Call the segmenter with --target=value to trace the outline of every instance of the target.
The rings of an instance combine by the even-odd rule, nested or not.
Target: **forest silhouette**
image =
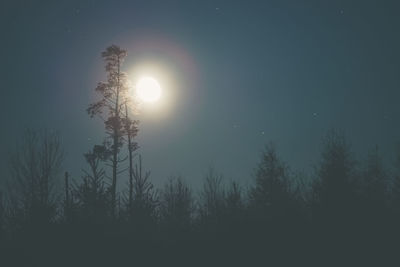
[[[372,147],[365,162],[357,162],[348,142],[340,132],[331,129],[322,139],[321,155],[309,180],[291,169],[280,156],[274,144],[266,144],[253,174],[249,174],[248,186],[227,180],[214,168],[210,168],[204,177],[202,187],[197,190],[192,189],[182,176],[169,177],[162,188],[157,188],[152,184],[150,171],[143,169],[139,146],[135,141],[140,126],[130,108],[137,105],[127,97],[128,86],[126,74],[120,70],[127,52],[114,45],[107,48],[102,55],[106,65],[107,80],[98,84],[96,91],[101,98],[86,109],[90,117],[100,117],[104,122],[104,142],[95,146],[82,157],[87,167],[80,177],[71,177],[63,168],[64,152],[59,132],[26,130],[18,146],[9,158],[9,177],[6,188],[0,194],[0,266],[367,266],[385,266],[398,262],[400,211],[400,148],[392,168],[387,168],[377,147]],[[120,180],[129,181],[123,185]]]

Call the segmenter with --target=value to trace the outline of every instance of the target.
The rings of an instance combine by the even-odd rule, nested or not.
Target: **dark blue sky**
[[[154,182],[159,183],[172,174],[180,173],[195,184],[211,164],[228,178],[246,181],[256,164],[263,145],[271,141],[275,142],[283,158],[296,169],[310,170],[317,161],[322,137],[329,129],[336,128],[343,131],[361,160],[366,152],[378,144],[389,161],[400,136],[400,65],[399,4],[393,1],[150,1],[2,1],[0,8],[1,22],[1,95],[0,117],[2,124],[0,143],[3,153],[1,167],[6,174],[6,157],[25,127],[57,129],[61,132],[67,153],[65,168],[78,178],[83,165],[83,153],[104,137],[100,120],[90,120],[85,111],[87,105],[95,99],[94,89],[98,81],[104,79],[103,63],[99,55],[109,44],[117,44],[129,51],[124,67],[127,71],[148,64],[160,69],[170,83],[167,94],[171,97],[167,108],[155,112],[144,109],[140,115],[141,125],[138,141],[145,165],[152,170]]]

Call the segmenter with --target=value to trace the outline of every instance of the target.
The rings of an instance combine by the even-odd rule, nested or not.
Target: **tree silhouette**
[[[397,241],[399,215],[398,204],[400,178],[393,179],[392,204],[398,216],[392,217],[386,201],[386,181],[389,171],[384,168],[383,161],[377,149],[370,151],[364,169],[357,170],[348,144],[342,135],[332,132],[324,139],[321,160],[316,169],[317,176],[311,187],[297,185],[292,179],[300,180],[289,172],[289,167],[282,161],[273,145],[267,145],[256,168],[253,183],[243,189],[237,182],[224,183],[223,176],[210,167],[204,178],[204,182],[197,199],[181,177],[173,177],[168,180],[159,194],[150,180],[150,172],[143,169],[141,155],[132,168],[132,176],[124,189],[123,207],[119,209],[118,220],[112,213],[111,188],[107,183],[104,167],[112,152],[107,145],[96,145],[84,155],[88,167],[81,180],[75,181],[65,174],[65,201],[58,201],[55,188],[51,186],[58,176],[63,154],[57,134],[28,132],[12,158],[12,179],[9,184],[6,201],[0,195],[0,245],[13,252],[10,263],[21,258],[21,266],[39,265],[51,267],[60,256],[70,260],[65,264],[106,266],[139,263],[148,266],[190,261],[195,256],[205,262],[233,266],[254,263],[277,263],[290,266],[300,263],[304,259],[320,263],[332,256],[342,260],[346,255],[360,261],[366,253],[380,257],[395,248],[389,245]],[[57,216],[56,211],[64,207],[64,216]],[[10,266],[1,254],[0,264]],[[396,165],[400,166],[400,154]],[[311,198],[302,197],[310,194]]]
[[[106,189],[104,179],[105,175],[105,171],[100,165],[103,160],[108,157],[108,150],[103,146],[95,145],[92,150],[84,154],[86,161],[90,167],[90,171],[83,170],[85,174],[82,183],[75,186],[73,193],[74,198],[77,202],[80,213],[80,217],[91,223],[96,222],[102,222],[106,221],[109,209],[110,202],[109,193]]]
[[[216,172],[214,168],[209,168],[209,169],[204,179],[203,186],[199,196],[199,209],[200,219],[205,223],[217,224],[221,222],[225,208],[225,191],[223,185],[223,179],[222,175]]]
[[[57,193],[55,190],[56,180],[59,174],[64,155],[59,135],[55,132],[45,131],[41,134],[32,130],[27,130],[24,135],[16,151],[11,157],[11,179],[9,182],[9,192],[15,203],[15,208],[21,209],[23,216],[32,224],[41,224],[50,222],[55,214],[56,209]]]
[[[243,198],[242,188],[240,186],[237,182],[231,182],[227,191],[225,199],[226,199],[226,206],[227,212],[229,217],[233,217],[234,218],[240,215],[240,213],[244,210],[245,206]]]
[[[240,185],[236,182],[232,181],[226,190],[225,197],[225,202],[224,223],[225,227],[228,232],[236,232],[236,237],[241,233],[237,233],[242,230],[240,227],[243,227],[244,223],[246,220],[247,211],[246,210],[246,204],[243,195],[243,190]]]
[[[317,177],[312,186],[312,205],[314,218],[322,219],[329,223],[333,224],[346,221],[350,219],[354,212],[356,198],[356,194],[354,180],[355,173],[354,166],[355,163],[351,156],[350,147],[343,135],[339,134],[335,131],[331,131],[324,139],[322,153],[322,158],[317,169]]]
[[[127,55],[126,51],[115,45],[112,45],[102,52],[102,56],[106,64],[105,68],[107,75],[107,82],[100,82],[95,89],[101,96],[100,100],[90,105],[87,110],[90,117],[99,116],[103,119],[105,126],[107,136],[105,144],[110,152],[110,157],[112,169],[111,196],[111,211],[113,216],[115,217],[116,201],[117,177],[119,173],[118,166],[123,159],[118,156],[123,143],[124,131],[125,130],[123,120],[124,116],[123,109],[125,107],[127,100],[129,86],[126,73],[121,71],[121,67],[124,60]],[[105,113],[105,117],[101,116]]]
[[[137,165],[136,163],[133,172],[133,188],[132,190],[133,194],[133,198],[130,207],[128,198],[128,205],[127,207],[129,219],[142,226],[145,226],[145,224],[151,224],[154,222],[156,215],[156,208],[159,202],[157,193],[154,188],[153,184],[149,180],[150,175],[150,171],[144,171],[142,165],[142,158],[139,154],[139,161]]]
[[[128,102],[126,102],[125,105],[125,116],[123,120],[123,123],[125,131],[127,138],[128,156],[129,166],[129,181],[128,188],[129,186],[128,199],[128,207],[132,207],[133,203],[134,181],[134,171],[133,162],[134,154],[133,154],[138,148],[138,147],[137,143],[133,141],[134,137],[137,135],[138,131],[138,126],[137,126],[139,122],[138,120],[132,120],[130,117],[128,110]],[[135,108],[135,106],[132,107]]]
[[[266,219],[277,219],[282,217],[292,208],[291,206],[294,201],[291,190],[288,174],[288,167],[279,158],[273,145],[268,144],[262,154],[261,162],[260,162],[256,171],[256,176],[255,185],[250,192],[250,205],[254,208],[257,215],[265,218]]]
[[[160,203],[160,211],[162,220],[169,226],[174,226],[178,228],[188,228],[192,220],[192,214],[194,210],[194,201],[191,189],[188,186],[181,177],[171,177],[165,185],[163,190],[161,194]]]

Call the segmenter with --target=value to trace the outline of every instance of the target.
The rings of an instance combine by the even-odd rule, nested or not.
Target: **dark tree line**
[[[400,161],[398,156],[392,170],[385,166],[377,147],[371,149],[364,162],[356,162],[344,137],[334,132],[329,133],[324,140],[320,160],[309,183],[302,182],[279,157],[274,145],[266,145],[249,186],[245,187],[235,182],[229,182],[213,168],[205,174],[202,188],[195,191],[180,177],[170,177],[163,188],[157,190],[150,181],[150,172],[142,169],[142,160],[139,155],[132,168],[132,178],[120,192],[120,196],[114,208],[112,179],[106,179],[107,146],[99,145],[83,155],[88,165],[80,179],[73,179],[60,171],[64,154],[57,133],[27,131],[20,146],[10,158],[11,177],[5,193],[0,194],[0,229],[1,245],[14,253],[8,253],[6,259],[22,263],[26,260],[42,266],[59,260],[55,255],[64,255],[77,265],[91,263],[101,265],[108,261],[121,264],[133,261],[158,264],[163,261],[167,264],[191,262],[196,257],[203,265],[212,260],[219,264],[252,264],[277,261],[283,264],[291,264],[310,260],[309,264],[323,264],[331,256],[337,263],[347,258],[366,263],[372,255],[380,259],[389,259],[393,249],[397,248],[398,226],[400,222],[399,191]],[[22,253],[22,259],[14,258],[18,253]]]

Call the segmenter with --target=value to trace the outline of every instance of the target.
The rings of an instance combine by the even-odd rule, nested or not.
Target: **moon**
[[[144,76],[139,79],[136,85],[136,93],[140,100],[151,103],[158,101],[160,99],[162,91],[161,87],[157,80],[152,77],[148,76]]]

